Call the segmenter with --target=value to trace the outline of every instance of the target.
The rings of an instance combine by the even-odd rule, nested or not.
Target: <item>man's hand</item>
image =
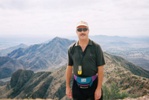
[[[71,99],[72,97],[72,92],[70,87],[66,87],[66,93],[67,97]]]
[[[95,94],[94,92],[94,96],[95,100],[99,100],[101,97],[101,89],[96,89]]]

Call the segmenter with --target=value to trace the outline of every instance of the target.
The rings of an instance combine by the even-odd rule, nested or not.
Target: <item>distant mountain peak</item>
[[[57,37],[53,38],[53,40],[58,40],[56,39],[60,40],[58,39],[64,39],[60,37],[55,36]]]
[[[55,40],[55,42],[64,41],[62,40],[67,40],[69,39],[59,37],[56,37],[52,39],[53,43]],[[69,41],[70,41],[71,40],[69,40]]]
[[[57,41],[65,39],[60,37],[59,37],[55,37],[51,40],[53,41]]]
[[[53,38],[50,42],[49,40],[48,46],[50,43],[50,45],[53,44],[51,45],[56,46],[58,44],[60,44],[62,46],[66,45],[70,45],[70,41],[72,44],[74,41],[75,40],[70,40],[65,38],[57,37]]]

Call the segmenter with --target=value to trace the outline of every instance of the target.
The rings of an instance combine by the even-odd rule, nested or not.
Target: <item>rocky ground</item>
[[[120,100],[149,100],[149,95],[146,95],[147,96],[139,97],[139,98],[126,98],[126,99],[120,99]],[[21,100],[57,100],[57,99],[39,99],[38,97],[37,99],[21,99]],[[12,99],[0,99],[0,100],[12,100]],[[18,99],[13,99],[13,100],[18,100]],[[66,98],[65,98],[66,99]],[[20,99],[19,100],[20,100]],[[67,99],[68,100],[68,99]],[[70,100],[70,99],[69,100]]]
[[[149,100],[149,95],[147,95],[142,97],[136,98],[128,98],[122,100]]]

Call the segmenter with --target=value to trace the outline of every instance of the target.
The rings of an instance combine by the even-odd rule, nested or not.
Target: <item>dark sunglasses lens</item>
[[[88,29],[87,28],[83,28],[83,31],[87,31]]]
[[[77,31],[80,32],[82,31],[82,28],[78,28]]]

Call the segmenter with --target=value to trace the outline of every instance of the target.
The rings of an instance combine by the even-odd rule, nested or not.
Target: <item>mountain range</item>
[[[2,82],[0,79],[0,98],[49,98],[57,100],[57,99],[66,100],[65,91],[65,72],[67,61],[67,53],[68,47],[76,41],[74,41],[62,38],[57,37],[46,43],[37,44],[33,45],[23,48],[19,48],[14,50],[6,56],[4,57],[0,57],[0,74],[1,78],[6,78],[11,76],[11,77],[10,81],[6,82]],[[129,95],[141,96],[149,94],[149,86],[148,88],[149,80],[149,71],[145,70],[141,67],[137,66],[121,57],[112,55],[105,52],[104,51],[104,56],[106,61],[106,65],[104,67],[104,82],[103,82],[106,86],[110,86],[111,84],[115,83],[118,88],[122,91],[123,91],[130,94]]]
[[[22,61],[24,62],[26,66],[25,65],[25,69],[29,69],[35,71],[48,70],[46,69],[53,68],[58,68],[56,67],[61,66],[65,64],[66,64],[67,56],[67,52],[69,45],[73,43],[75,41],[73,41],[66,39],[62,39],[58,37],[55,38],[49,42],[48,43],[40,44],[31,45],[30,47],[26,48],[20,48],[15,50],[8,54],[8,57],[17,59],[18,60]]]
[[[66,96],[65,95],[65,75],[66,65],[59,67],[56,71],[52,72],[38,72],[34,73],[33,71],[29,70],[17,70],[12,76],[10,82],[2,86],[0,86],[0,98],[16,98],[14,99],[25,98],[41,98],[45,99],[50,98],[56,100],[67,100]],[[119,87],[121,91],[129,93],[129,95],[134,95],[141,96],[149,94],[149,85],[148,87],[149,81],[149,72],[145,70],[140,67],[138,67],[120,57],[111,55],[106,53],[104,53],[106,64],[104,67],[104,80],[103,84],[107,86],[110,86],[110,84],[115,83],[117,87]]]
[[[149,70],[149,41],[149,37],[128,37],[112,36],[101,35],[97,35],[95,36],[90,36],[91,39],[100,44],[103,50],[108,53],[115,55],[120,56],[135,64],[135,65],[139,65],[141,67],[147,70]],[[29,47],[24,44],[22,44],[12,47],[0,50],[0,56],[5,56],[9,53],[18,48],[24,48]],[[69,39],[75,40],[78,38],[76,37],[69,37]],[[13,43],[14,41],[11,42],[12,45],[16,44],[16,41],[15,43]],[[40,43],[43,44],[49,43],[47,42],[45,43]],[[18,44],[22,42],[18,42],[17,41]],[[0,43],[0,47],[1,49],[1,45]],[[3,42],[5,42],[4,40]],[[28,44],[28,41],[27,42]],[[38,43],[39,45],[39,42]],[[10,43],[9,44],[10,46]]]
[[[7,53],[8,57],[21,63],[24,69],[30,69],[34,71],[49,70],[65,64],[66,63],[67,55],[67,50],[69,45],[74,42],[73,40],[63,39],[66,41],[59,41],[63,38],[55,37],[55,38],[49,41],[43,43],[31,45],[32,46],[28,46],[24,44],[21,44],[17,46],[8,48],[8,49],[1,50],[0,53],[6,56]],[[101,46],[105,52],[115,55],[120,56],[135,64],[136,65],[138,65],[143,68],[147,70],[149,70],[149,50],[148,52],[149,47],[148,42],[149,44],[149,39],[148,37],[144,38],[136,38],[112,36],[96,35],[98,36],[91,36],[90,38],[101,45]],[[10,71],[10,72],[9,76],[10,75],[15,71]],[[57,55],[59,59],[58,60],[54,58],[58,58],[56,57]],[[4,72],[1,71],[4,77]],[[4,64],[7,66],[10,66],[6,64]],[[137,45],[137,49],[136,47]]]
[[[5,57],[1,57],[0,62],[1,63],[3,63],[0,66],[0,78],[5,78],[9,76],[10,77],[13,72],[18,68],[30,70],[36,71],[40,71],[44,70],[44,71],[53,69],[53,70],[59,67],[60,66],[65,65],[67,61],[67,52],[69,45],[71,45],[74,41],[66,39],[58,38],[60,37],[55,37],[55,38],[48,42],[49,43],[44,43],[32,45],[28,47],[24,48],[20,48],[16,49],[11,52],[6,56]],[[12,66],[14,67],[11,67]]]

